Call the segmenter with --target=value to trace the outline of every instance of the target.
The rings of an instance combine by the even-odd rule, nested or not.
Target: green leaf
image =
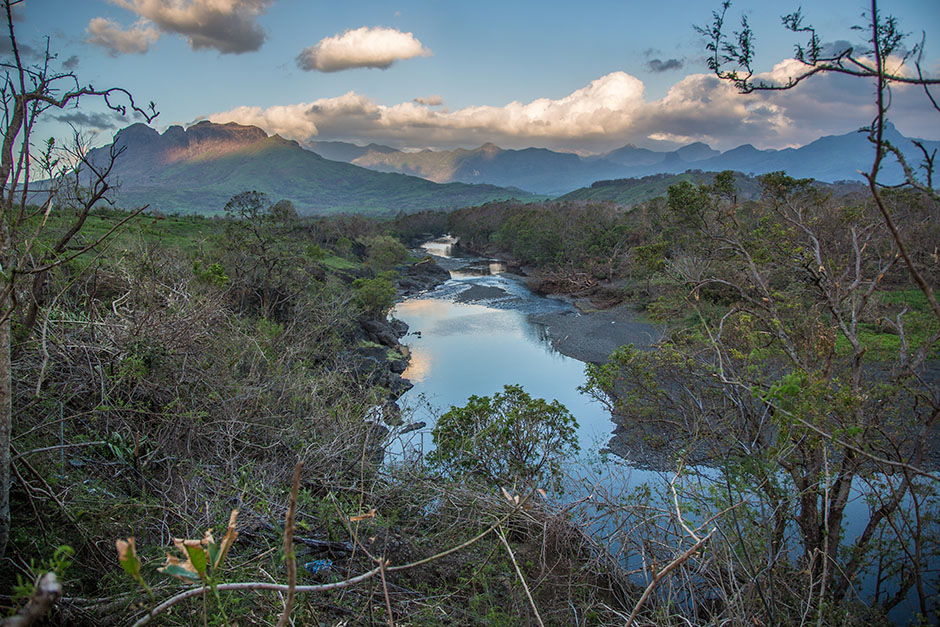
[[[130,536],[126,541],[120,539],[116,540],[116,546],[118,553],[118,560],[125,572],[136,579],[140,578],[140,572],[141,562],[136,553],[135,538]]]
[[[199,541],[185,541],[184,545],[191,564],[201,578],[205,578],[208,561],[207,555],[205,550]]]
[[[178,564],[168,564],[168,565],[158,570],[166,574],[176,577],[185,581],[198,582],[200,577],[194,573],[193,573],[183,566]]]

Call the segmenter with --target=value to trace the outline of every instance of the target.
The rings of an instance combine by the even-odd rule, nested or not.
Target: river
[[[432,445],[430,431],[439,415],[454,405],[464,405],[470,395],[491,395],[507,384],[520,384],[531,396],[561,402],[577,418],[580,455],[565,468],[569,476],[568,500],[592,491],[618,499],[637,487],[651,486],[654,493],[667,487],[671,475],[646,469],[607,452],[616,427],[605,407],[577,390],[585,381],[585,363],[556,351],[543,321],[580,316],[579,312],[565,300],[534,295],[525,285],[524,278],[507,272],[502,262],[458,254],[448,237],[425,243],[424,252],[434,255],[440,265],[451,272],[451,279],[436,289],[400,302],[392,314],[409,325],[409,333],[402,341],[411,351],[411,362],[403,375],[415,385],[399,401],[407,421],[427,423],[424,428],[405,434],[388,449],[391,458],[418,462]],[[616,534],[623,521],[612,518],[594,517],[591,530],[615,552],[625,549],[625,564],[631,568],[638,565]],[[869,515],[863,488],[856,487],[846,512],[845,539],[851,539],[860,534]],[[592,318],[594,324],[618,324],[622,344],[652,337],[651,325],[601,315]],[[913,590],[907,601],[890,613],[896,624],[906,624],[913,609]],[[875,583],[870,574],[859,582],[863,596],[873,591]],[[716,472],[711,468],[692,469],[705,484]],[[596,517],[599,511],[593,507],[585,514]],[[936,571],[931,578],[936,589]],[[603,336],[612,336],[607,327]]]
[[[399,401],[405,415],[413,421],[427,422],[427,429],[407,434],[405,447],[427,452],[430,442],[429,431],[438,416],[452,406],[465,404],[470,395],[486,396],[502,391],[505,384],[520,384],[531,396],[560,401],[577,419],[581,461],[586,465],[595,460],[607,445],[615,427],[606,408],[577,390],[585,381],[585,363],[563,354],[554,348],[545,325],[536,320],[547,315],[579,316],[578,310],[564,300],[535,295],[526,286],[522,277],[506,272],[505,264],[498,261],[459,256],[454,252],[451,241],[443,239],[424,244],[424,249],[435,256],[440,264],[451,272],[451,279],[436,289],[398,304],[392,314],[409,325],[409,333],[402,341],[411,351],[410,365],[403,375],[415,385]]]

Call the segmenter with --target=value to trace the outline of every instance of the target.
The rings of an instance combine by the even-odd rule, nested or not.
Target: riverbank
[[[621,346],[631,344],[639,348],[648,348],[665,336],[665,327],[647,322],[632,306],[623,304],[610,309],[587,312],[554,312],[533,316],[531,320],[545,326],[548,335],[554,348],[563,354],[587,363],[604,364],[611,353]]]

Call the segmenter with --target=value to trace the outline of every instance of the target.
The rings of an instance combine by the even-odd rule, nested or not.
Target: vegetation
[[[560,403],[531,397],[518,385],[506,385],[503,392],[489,397],[471,396],[464,407],[453,407],[439,418],[432,432],[436,449],[428,456],[431,463],[456,476],[466,475],[477,478],[485,484],[496,486],[526,487],[557,484],[562,474],[562,462],[578,449],[575,418]]]
[[[21,581],[21,594],[3,603],[13,611],[34,593],[60,544],[74,549],[70,567],[56,566],[65,598],[51,609],[54,622],[98,624],[142,618],[157,606],[160,624],[189,624],[203,620],[272,625],[284,610],[277,597],[246,585],[286,569],[283,526],[290,503],[291,469],[284,459],[302,462],[292,526],[297,597],[290,615],[295,621],[385,619],[389,612],[379,580],[382,557],[392,614],[432,623],[446,615],[456,622],[512,621],[533,612],[498,528],[528,581],[541,574],[543,583],[531,590],[543,619],[559,622],[571,607],[553,591],[582,582],[593,585],[572,599],[582,611],[600,612],[627,583],[616,573],[597,580],[606,569],[580,570],[597,557],[591,541],[539,496],[519,488],[508,501],[491,486],[467,477],[452,480],[413,464],[397,467],[380,466],[388,428],[367,418],[389,401],[388,383],[361,359],[379,346],[364,328],[380,320],[394,296],[396,270],[375,272],[370,241],[394,249],[378,224],[344,219],[280,219],[269,202],[251,193],[230,204],[262,212],[253,225],[238,217],[144,216],[130,223],[101,250],[87,252],[49,273],[49,301],[32,332],[16,339],[13,513],[10,546],[0,581]],[[112,210],[90,213],[83,234],[105,233],[127,216]],[[233,508],[238,535],[223,561],[211,555],[221,544]],[[167,535],[192,538],[166,567]],[[381,306],[368,307],[359,284],[383,287]],[[549,562],[538,553],[547,524],[555,557]],[[52,215],[47,238],[68,227],[67,216]],[[212,559],[204,579],[197,554],[201,549]],[[116,538],[124,542],[121,566],[113,549]],[[333,585],[364,573],[361,584]],[[426,564],[421,560],[463,546]],[[288,577],[276,576],[285,594]]]
[[[880,163],[897,152],[884,139],[887,85],[911,80],[887,73],[884,58],[902,42],[896,25],[872,7],[869,63],[853,73],[877,81],[878,113],[869,130],[875,152],[868,196],[838,194],[779,172],[759,177],[760,197],[744,198],[730,172],[670,186],[665,197],[634,206],[498,202],[443,215],[425,212],[383,224],[358,217],[301,218],[291,204],[248,190],[226,199],[217,218],[123,212],[97,206],[109,198],[108,172],[77,145],[66,155],[50,142],[42,154],[31,155],[30,128],[43,111],[90,97],[128,97],[121,90],[56,91],[55,81],[75,78],[15,62],[6,75],[0,251],[0,498],[0,537],[9,557],[0,563],[5,624],[111,624],[394,623],[403,617],[416,624],[879,624],[909,596],[925,624],[937,617],[935,560],[940,551],[935,441],[940,399],[928,366],[938,354],[940,203],[929,177],[892,190],[878,185]],[[400,383],[387,361],[401,348],[388,315],[401,271],[412,261],[403,242],[444,226],[473,248],[499,251],[535,268],[545,290],[644,302],[650,314],[670,322],[671,337],[652,353],[622,347],[605,365],[589,367],[585,391],[612,408],[627,435],[658,451],[670,478],[659,495],[648,484],[623,493],[614,477],[588,485],[584,498],[560,505],[539,488],[559,482],[564,456],[576,448],[574,419],[560,404],[532,398],[516,385],[445,412],[434,429],[435,452],[399,465],[383,463]],[[747,90],[771,87],[750,82],[748,24],[731,44],[723,33],[725,6],[709,30],[714,72]],[[825,60],[813,31],[794,14],[784,24],[812,38],[802,53],[808,72],[852,72],[862,61],[848,53]],[[30,160],[55,175],[30,195]],[[10,1],[4,3],[15,56]]]

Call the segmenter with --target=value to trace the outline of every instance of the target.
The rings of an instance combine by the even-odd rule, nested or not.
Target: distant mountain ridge
[[[733,170],[755,175],[781,170],[796,178],[811,178],[830,183],[843,180],[863,181],[860,171],[867,171],[871,168],[872,147],[864,133],[853,132],[840,135],[826,136],[799,148],[760,150],[748,143],[722,153],[701,142],[695,142],[671,151],[660,151],[628,145],[604,154],[589,157],[537,148],[506,150],[489,143],[474,149],[408,152],[374,144],[365,147],[339,142],[311,142],[313,151],[322,150],[324,155],[382,172],[401,172],[440,182],[486,183],[523,189],[534,193],[559,196],[602,180],[643,177],[658,174],[678,174],[691,169],[706,171]],[[899,148],[911,164],[917,164],[922,157],[920,151],[891,125],[887,125],[885,138]],[[902,169],[889,158],[883,168],[881,180],[890,184],[902,181]],[[940,149],[940,141],[922,141],[927,150]],[[334,144],[343,144],[342,150],[337,150]]]
[[[165,212],[218,213],[232,196],[247,189],[267,193],[272,202],[282,199],[292,200],[299,212],[307,214],[346,211],[381,213],[452,208],[511,198],[526,200],[534,198],[521,190],[505,189],[487,184],[471,185],[460,183],[439,184],[421,178],[393,173],[382,173],[339,161],[329,160],[277,135],[269,136],[260,128],[232,123],[220,124],[204,121],[186,128],[171,126],[162,134],[143,124],[133,124],[114,135],[113,146],[122,151],[112,172],[112,178],[118,185],[115,199],[118,205],[127,207],[145,205]],[[89,157],[94,163],[106,159],[110,146],[90,151]]]
[[[752,175],[782,170],[797,178],[810,177],[822,182],[862,181],[860,172],[870,169],[872,146],[862,132],[823,137],[803,147],[761,151],[749,144],[721,153],[698,141],[667,152],[628,145],[602,155],[589,157],[537,148],[505,150],[489,142],[472,150],[406,152],[376,144],[365,146],[342,142],[313,142],[307,145],[328,155],[331,159],[256,127],[203,121],[187,128],[172,126],[161,134],[144,124],[133,124],[114,135],[113,146],[123,151],[112,172],[112,180],[118,184],[115,201],[122,207],[146,205],[165,212],[218,213],[237,192],[258,189],[273,200],[290,199],[301,213],[359,212],[384,214],[432,209],[448,209],[512,198],[522,201],[541,199],[547,196],[620,202],[653,192],[662,186],[659,178],[644,182],[642,188],[616,191],[609,182],[623,179],[680,174],[688,171],[715,172],[729,169]],[[918,165],[922,153],[891,125],[886,130],[886,139],[901,149],[913,166]],[[887,159],[880,180],[886,184],[900,181],[901,167]],[[92,161],[106,160],[110,146],[90,151]],[[926,150],[940,149],[940,141],[923,141]]]
[[[717,173],[713,171],[689,170],[680,174],[662,173],[636,178],[629,178],[597,181],[590,186],[575,190],[556,199],[560,201],[574,201],[596,203],[610,203],[629,206],[667,195],[670,186],[686,181],[696,185],[712,183]],[[762,193],[762,188],[757,177],[736,172],[734,178],[737,197],[740,201],[758,199]],[[819,188],[833,192],[838,196],[854,194],[864,195],[868,187],[859,181],[831,183],[817,181],[814,185]]]

